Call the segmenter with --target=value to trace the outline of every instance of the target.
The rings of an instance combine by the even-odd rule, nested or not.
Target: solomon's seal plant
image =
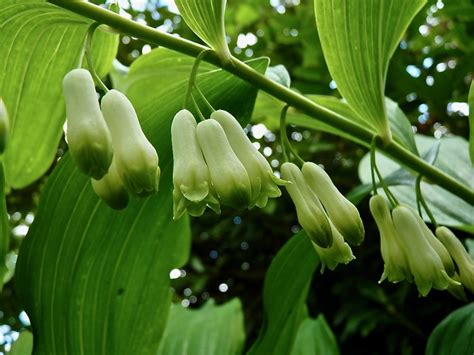
[[[160,175],[159,161],[157,152],[145,136],[140,126],[137,115],[133,106],[126,96],[122,93],[116,90],[111,90],[102,99],[101,106],[104,117],[111,132],[115,154],[115,158],[118,174],[126,189],[132,194],[138,196],[146,196],[154,193],[158,190]]]
[[[113,154],[111,135],[101,112],[93,79],[89,71],[82,69],[74,69],[65,76],[63,83],[64,96],[66,105],[67,121],[67,137],[70,153],[80,170],[84,173],[96,179],[101,179],[107,172],[110,166],[112,160]]]

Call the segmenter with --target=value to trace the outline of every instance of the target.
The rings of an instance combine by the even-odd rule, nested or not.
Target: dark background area
[[[436,324],[453,310],[464,304],[447,293],[434,290],[425,298],[419,297],[415,287],[405,282],[399,284],[377,283],[383,269],[378,234],[364,199],[358,207],[366,227],[366,240],[361,247],[352,248],[357,259],[346,266],[339,266],[336,270],[314,275],[308,298],[309,311],[312,316],[323,313],[335,333],[343,354],[423,354],[427,337]],[[386,92],[387,96],[398,102],[417,132],[438,138],[453,134],[468,137],[467,95],[474,70],[474,7],[470,0],[450,1],[430,1],[414,20],[394,56],[389,69]],[[223,210],[221,216],[208,212],[201,218],[192,220],[193,240],[191,258],[182,270],[175,270],[172,282],[175,302],[187,307],[198,307],[211,297],[221,303],[238,296],[243,303],[247,333],[247,347],[255,340],[262,322],[262,288],[266,271],[273,257],[287,240],[299,230],[293,205],[286,193],[280,199],[271,202],[265,209],[248,211]],[[227,27],[232,53],[242,59],[260,56],[270,56],[272,65],[283,64],[291,75],[293,87],[306,94],[338,95],[325,64],[317,34],[311,0],[228,0]],[[352,143],[330,135],[291,127],[290,132],[293,143],[304,159],[323,164],[337,186],[346,193],[359,184],[357,170],[359,161],[366,151]],[[7,203],[12,227],[12,260],[33,219],[42,187],[48,175],[28,189],[9,192]],[[177,14],[162,1],[149,1],[144,7],[135,2],[126,10],[136,19],[155,27],[199,42]],[[18,330],[29,325],[15,298],[11,281],[0,296],[0,350],[15,338]],[[260,143],[261,149],[276,168],[281,160],[278,133],[250,125],[247,129],[252,140]],[[148,52],[152,47],[141,41],[122,36],[118,57],[121,63],[128,66],[140,55]],[[62,155],[65,148],[64,142],[57,155]]]

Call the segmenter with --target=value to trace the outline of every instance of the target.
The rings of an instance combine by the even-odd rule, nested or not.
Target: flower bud
[[[218,122],[212,119],[208,119],[198,124],[196,130],[197,138],[206,162],[208,166],[213,186],[221,203],[221,204],[235,208],[249,207],[251,199],[251,187],[249,178],[245,168],[239,160],[233,151],[222,127]]]
[[[349,245],[345,242],[343,237],[339,231],[336,228],[330,219],[329,221],[331,228],[333,238],[333,242],[331,247],[327,248],[320,248],[317,244],[313,243],[313,245],[320,259],[321,263],[321,273],[323,273],[326,266],[331,270],[335,269],[339,263],[347,264],[355,258]]]
[[[360,245],[364,239],[364,227],[358,211],[356,207],[340,193],[327,173],[320,167],[316,164],[311,162],[307,162],[303,164],[302,171],[304,177],[308,185],[311,189],[318,197],[322,203],[330,219],[334,224],[337,229],[342,235],[344,239],[355,245]]]
[[[117,210],[124,209],[128,204],[129,200],[129,196],[119,176],[115,162],[114,158],[107,174],[103,178],[99,180],[91,179],[91,183],[94,191],[104,202],[112,208]]]
[[[456,264],[457,268],[459,272],[459,277],[460,281],[470,292],[474,294],[474,262],[461,242],[454,234],[452,231],[445,227],[437,227],[435,234],[447,249]]]
[[[245,168],[249,177],[252,191],[251,202],[251,206],[256,205],[261,208],[266,206],[268,198],[280,197],[281,192],[277,185],[284,185],[285,181],[279,179],[274,175],[271,167],[266,159],[255,147],[251,142],[241,127],[238,121],[229,113],[223,110],[219,110],[211,114],[211,119],[215,119],[223,128],[227,138],[234,152]]]
[[[196,130],[197,124],[192,114],[186,110],[181,110],[175,116],[173,120],[171,129],[173,153],[173,181],[174,189],[173,193],[174,207],[174,219],[178,219],[186,212],[193,216],[200,216],[204,213],[207,203],[220,213],[219,203],[212,188],[209,170],[202,153],[197,139]]]
[[[331,247],[333,243],[333,239],[331,227],[329,221],[317,196],[311,191],[306,182],[300,169],[294,163],[284,163],[281,167],[281,177],[291,183],[286,186],[286,188],[295,205],[298,221],[312,241],[320,247],[325,248]]]
[[[401,242],[393,224],[392,217],[388,206],[384,198],[378,194],[371,197],[369,205],[370,206],[370,210],[380,232],[381,253],[384,264],[384,270],[379,283],[387,279],[391,282],[398,282],[406,279],[411,281],[412,277],[410,270],[408,261],[404,251],[400,244]]]
[[[393,222],[402,243],[401,244],[407,257],[410,269],[413,276],[419,292],[422,296],[426,296],[432,288],[440,290],[444,290],[448,288],[450,284],[459,285],[459,283],[449,277],[444,267],[442,260],[435,250],[430,244],[424,235],[423,231],[416,217],[417,213],[408,207],[404,206],[397,206],[392,212]]]
[[[9,131],[9,119],[7,110],[5,105],[2,99],[0,97],[0,156],[4,152],[8,141]]]
[[[102,109],[104,117],[111,132],[116,158],[117,171],[126,189],[131,193],[138,196],[146,196],[156,192],[158,188],[160,175],[159,160],[157,152],[145,136],[140,126],[137,115],[133,106],[126,96],[117,90],[111,90],[102,98]]]
[[[84,69],[75,69],[68,73],[63,80],[63,88],[66,107],[67,119],[67,138],[70,154],[80,170],[84,173],[96,179],[102,178],[107,172],[110,166],[113,155],[111,136],[100,109],[93,79],[90,73]]]

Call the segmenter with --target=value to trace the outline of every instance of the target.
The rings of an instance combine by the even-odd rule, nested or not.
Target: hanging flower
[[[211,178],[212,184],[221,204],[235,208],[241,208],[250,206],[252,192],[249,177],[245,168],[232,149],[230,144],[221,125],[215,119],[208,119],[198,124],[196,128],[197,138],[209,170]]]
[[[295,205],[298,221],[312,241],[321,248],[327,248],[332,246],[333,242],[333,237],[331,227],[329,221],[317,196],[311,191],[306,182],[300,169],[295,164],[286,162],[281,167],[281,177],[291,183],[285,186]]]
[[[113,153],[111,136],[100,109],[93,79],[89,71],[82,69],[75,69],[68,73],[63,80],[63,88],[66,107],[67,119],[67,138],[70,154],[80,170],[84,173],[96,179],[101,179],[107,172],[112,161]]]
[[[412,277],[407,257],[401,245],[401,241],[393,224],[392,217],[388,206],[384,198],[378,194],[371,197],[369,204],[370,210],[380,232],[380,246],[383,262],[384,260],[384,270],[379,283],[387,279],[391,282],[398,282],[406,279],[411,281]]]
[[[115,152],[117,169],[119,175],[124,184],[125,188],[131,193],[138,196],[147,196],[157,191],[159,183],[160,173],[158,154],[144,134],[140,126],[137,115],[133,106],[126,96],[117,90],[111,90],[102,98],[102,109],[104,117],[111,132]]]
[[[223,128],[227,138],[234,152],[245,168],[249,177],[251,186],[251,199],[250,206],[265,207],[269,198],[279,197],[282,193],[277,185],[284,185],[286,182],[276,177],[273,172],[267,160],[255,147],[251,142],[241,127],[238,121],[229,113],[223,110],[219,110],[211,114],[211,118],[217,121]]]
[[[455,285],[459,285],[459,283],[449,277],[444,266],[441,258],[426,238],[417,218],[417,213],[410,208],[402,205],[396,207],[392,213],[393,221],[397,234],[400,238],[402,247],[407,257],[411,273],[417,286],[419,292],[422,296],[426,296],[432,288],[440,290],[446,290],[450,284]]]
[[[91,183],[94,191],[104,202],[112,208],[117,209],[124,209],[128,205],[129,199],[129,195],[124,186],[119,176],[116,165],[114,158],[107,174],[103,178],[99,180],[91,179]]]
[[[216,213],[220,213],[219,202],[212,187],[209,170],[202,153],[197,139],[196,130],[197,124],[192,114],[186,110],[181,110],[175,116],[173,120],[171,129],[173,153],[173,183],[174,219],[178,219],[186,212],[195,217],[200,216],[203,214],[208,204]]]
[[[328,174],[320,167],[316,164],[311,162],[307,162],[303,164],[302,171],[305,180],[312,191],[321,201],[330,219],[334,224],[337,229],[342,235],[344,239],[355,245],[360,245],[364,239],[364,227],[357,208],[341,194],[332,181]]]

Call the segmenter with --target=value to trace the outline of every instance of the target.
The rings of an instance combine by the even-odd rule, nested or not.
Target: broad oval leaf
[[[305,313],[305,306],[308,289],[313,274],[319,263],[319,259],[308,237],[304,232],[300,232],[289,240],[278,253],[272,262],[266,274],[263,293],[264,313],[264,319],[259,336],[247,354],[251,355],[270,354],[276,355],[280,354],[284,355],[289,354],[293,346],[300,323],[307,317]]]
[[[461,354],[469,355],[473,353],[474,349],[474,302],[458,309],[450,314],[442,321],[438,324],[429,337],[426,350],[425,355],[443,355],[450,354],[463,355]]]
[[[199,309],[189,309],[185,308],[180,305],[173,305],[171,308],[168,322],[159,348],[158,355],[168,355],[172,354],[191,355],[241,355],[245,339],[244,320],[240,301],[235,299],[217,307],[212,299]]]
[[[69,70],[79,66],[82,60],[83,45],[86,33],[91,21],[47,3],[43,0],[3,0],[0,4],[0,95],[4,100],[9,112],[11,121],[11,136],[4,158],[6,177],[8,185],[18,188],[27,186],[43,175],[53,162],[56,152],[58,143],[63,132],[63,124],[65,120],[65,113],[62,95],[62,79]],[[99,33],[92,46],[96,51],[95,64],[102,74],[109,69],[116,52],[118,41],[117,35]]]
[[[426,0],[315,0],[315,12],[318,31],[325,58],[330,72],[337,85],[339,91],[360,118],[373,125],[378,133],[385,139],[390,139],[390,132],[385,104],[384,95],[386,76],[389,62],[402,36],[413,18],[426,2]]]
[[[231,56],[226,40],[224,19],[226,4],[227,0],[176,0],[176,4],[187,25],[191,28],[196,35],[200,37],[203,41],[217,52],[223,62],[230,60]]]
[[[125,353],[156,354],[166,322],[170,304],[169,270],[185,263],[189,249],[189,227],[186,217],[177,222],[172,222],[172,161],[170,131],[172,117],[181,109],[193,60],[185,56],[162,49],[157,49],[137,60],[124,80],[124,86],[128,87],[127,94],[136,108],[144,132],[159,153],[162,176],[159,193],[146,199],[134,199],[124,211],[114,211],[101,202],[93,192],[88,178],[78,172],[69,156],[64,157],[47,182],[35,220],[21,248],[17,266],[16,288],[23,305],[31,320],[35,338],[35,352],[39,354],[120,354]],[[206,93],[215,107],[226,108],[241,118],[248,119],[256,96],[256,88],[226,72],[204,66],[198,77],[201,89]],[[261,72],[266,70],[267,60],[255,60],[249,64]]]
[[[323,315],[319,315],[316,319],[311,319],[309,318],[304,321],[299,328],[295,343],[290,355],[337,355],[340,353],[335,336],[326,321]]]

